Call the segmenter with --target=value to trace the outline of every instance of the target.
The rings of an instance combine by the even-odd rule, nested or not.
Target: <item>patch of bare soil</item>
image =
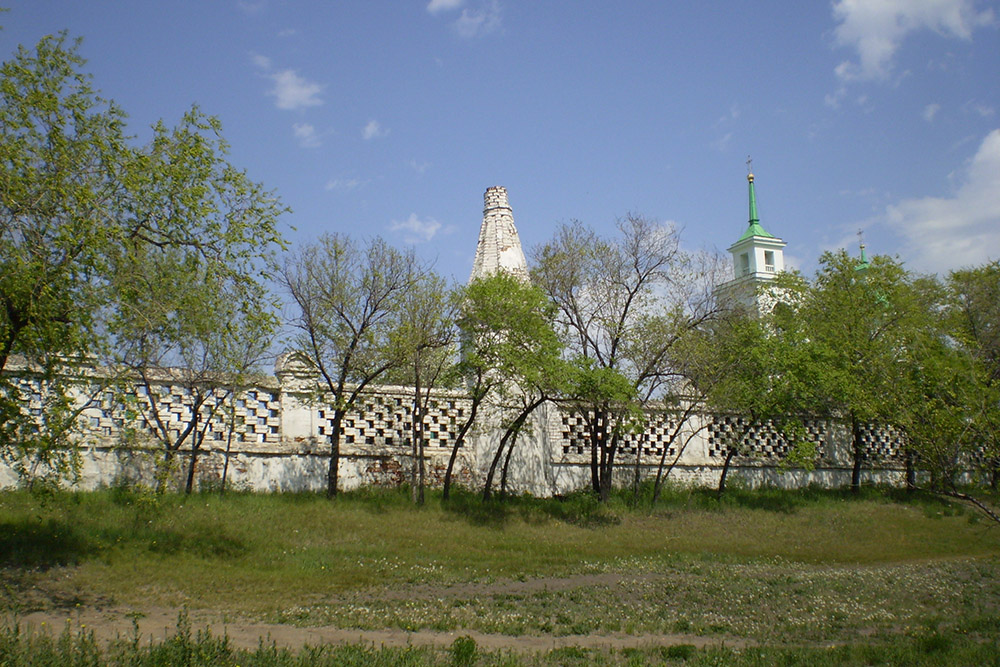
[[[616,649],[689,644],[701,647],[708,645],[744,646],[748,642],[734,637],[707,637],[683,634],[631,635],[626,634],[546,636],[488,634],[471,630],[409,632],[401,629],[364,630],[325,626],[305,627],[232,618],[214,610],[189,610],[187,616],[193,631],[208,629],[215,636],[227,636],[234,646],[251,650],[257,648],[262,638],[265,644],[291,649],[333,643],[363,644],[378,647],[432,646],[447,647],[459,636],[471,636],[483,649],[500,649],[531,653],[569,646]],[[80,604],[72,607],[54,608],[26,613],[14,619],[23,630],[57,635],[68,627],[72,632],[92,632],[98,640],[132,639],[137,632],[141,643],[162,641],[176,633],[180,609],[159,607],[134,608]],[[424,584],[378,592],[373,595],[387,599],[423,598],[428,597],[471,598],[501,594],[523,594],[547,590],[555,591],[592,586],[612,586],[622,582],[622,574],[592,574],[566,577],[483,583],[467,583],[437,586]]]
[[[262,638],[265,644],[296,650],[306,645],[339,644],[345,643],[392,647],[421,646],[449,647],[458,636],[470,636],[484,649],[502,649],[531,653],[569,646],[616,649],[690,644],[700,647],[708,645],[743,646],[745,642],[731,638],[705,637],[690,635],[646,635],[634,636],[617,633],[606,635],[516,636],[488,634],[474,631],[439,632],[427,631],[409,632],[397,629],[375,630],[351,630],[331,626],[303,627],[277,624],[224,620],[218,614],[208,611],[193,611],[188,614],[193,630],[208,629],[215,636],[227,636],[234,646],[251,650],[257,648]],[[69,627],[72,632],[92,632],[98,640],[132,639],[138,631],[141,643],[161,641],[176,633],[177,610],[161,608],[136,609],[112,608],[101,610],[80,607],[70,615],[53,612],[32,612],[17,619],[22,630],[57,635]]]

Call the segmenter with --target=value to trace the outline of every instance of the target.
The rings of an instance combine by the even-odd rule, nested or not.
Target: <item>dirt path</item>
[[[228,636],[234,646],[251,650],[257,648],[261,639],[267,644],[293,649],[330,643],[366,644],[375,647],[435,646],[448,647],[458,636],[469,635],[483,648],[512,650],[519,652],[539,652],[567,646],[591,648],[625,648],[690,644],[700,647],[711,645],[744,646],[746,642],[733,638],[705,637],[690,635],[649,635],[633,636],[624,634],[549,636],[516,636],[489,634],[473,631],[436,632],[428,631],[409,632],[397,629],[377,630],[350,630],[331,626],[305,627],[224,619],[210,611],[190,611],[189,617],[193,631],[209,629],[214,636]],[[73,632],[90,631],[101,641],[133,638],[137,626],[141,643],[160,641],[176,633],[178,610],[163,608],[132,609],[124,608],[95,609],[80,607],[68,614],[51,611],[29,613],[18,618],[21,628],[33,632],[59,634],[68,626]]]
[[[599,635],[502,635],[462,629],[446,632],[425,630],[410,632],[399,629],[367,630],[349,629],[333,626],[303,626],[258,622],[212,610],[189,610],[187,615],[193,632],[208,629],[215,636],[227,636],[233,646],[255,650],[263,639],[265,644],[294,649],[307,645],[335,643],[363,644],[378,647],[432,646],[447,647],[459,636],[470,635],[484,649],[502,649],[529,653],[569,646],[615,649],[689,644],[701,647],[712,645],[743,646],[749,644],[743,638],[678,634],[627,635],[622,633]],[[132,607],[103,604],[100,600],[70,608],[42,590],[33,589],[42,610],[23,614],[16,619],[22,629],[56,635],[69,627],[72,632],[91,631],[98,640],[132,639],[138,631],[140,643],[157,642],[176,634],[180,609],[167,607]],[[527,579],[523,581],[466,582],[453,584],[419,584],[358,592],[359,597],[393,600],[448,598],[486,598],[496,595],[523,595],[546,590],[555,591],[599,587],[617,588],[626,581],[664,578],[663,574],[622,575],[616,572]]]

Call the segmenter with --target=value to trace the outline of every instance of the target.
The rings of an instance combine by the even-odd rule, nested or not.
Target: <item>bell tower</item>
[[[719,294],[758,311],[761,305],[757,296],[760,286],[772,280],[776,275],[784,270],[783,248],[787,245],[784,241],[766,231],[760,223],[755,188],[755,178],[752,171],[748,171],[749,217],[748,226],[738,240],[728,248],[733,258],[733,279],[719,287]],[[747,162],[749,170],[752,161],[748,158]]]
[[[749,219],[748,226],[740,238],[728,249],[734,259],[734,280],[770,280],[778,273],[784,270],[783,249],[787,243],[768,232],[762,227],[758,216],[754,180],[754,175],[751,171],[747,176],[749,193]]]

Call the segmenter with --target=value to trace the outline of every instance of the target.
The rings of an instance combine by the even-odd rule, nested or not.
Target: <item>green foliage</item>
[[[360,245],[343,235],[323,235],[316,243],[306,247],[287,259],[280,277],[299,311],[291,323],[300,331],[295,343],[299,351],[320,374],[326,395],[316,397],[332,404],[334,411],[327,493],[331,497],[337,494],[340,451],[340,421],[368,385],[405,364],[410,348],[398,349],[395,344],[401,336],[405,298],[427,268],[418,263],[413,252],[400,253],[378,237]],[[406,326],[407,331],[414,332],[414,326]],[[414,318],[421,313],[412,311]]]
[[[451,664],[455,667],[470,667],[475,664],[478,656],[478,647],[476,641],[467,635],[456,637],[450,648],[451,654]]]
[[[62,34],[43,38],[33,50],[21,46],[0,69],[0,371],[6,371],[0,377],[0,455],[24,476],[63,475],[75,467],[71,442],[81,413],[106,387],[86,376],[94,363],[118,360],[144,346],[143,362],[164,363],[164,354],[152,355],[149,341],[137,341],[137,334],[152,332],[171,343],[174,362],[189,362],[194,356],[192,341],[229,338],[242,341],[275,328],[273,303],[260,286],[283,243],[276,221],[284,209],[277,199],[227,162],[219,121],[192,107],[172,129],[158,122],[148,145],[138,146],[125,133],[125,112],[95,93],[76,44]],[[238,327],[253,320],[249,331]]]
[[[487,277],[474,279],[456,294],[460,312],[457,322],[463,338],[461,368],[465,377],[482,377],[486,387],[495,387],[497,383],[511,383],[527,388],[538,387],[551,393],[555,384],[561,381],[561,344],[552,325],[554,307],[542,290],[508,273],[500,272]]]
[[[766,424],[775,429],[791,445],[789,454],[782,459],[781,466],[810,469],[814,466],[816,454],[815,444],[808,439],[803,424],[803,395],[810,391],[811,382],[806,357],[807,349],[798,336],[772,326],[768,319],[752,316],[741,310],[733,310],[688,335],[682,343],[684,353],[683,372],[690,379],[694,393],[702,397],[705,408],[718,415],[735,416],[735,429],[724,434],[727,456],[719,486],[720,492],[725,489],[730,460],[735,456],[753,456],[751,431]]]
[[[692,328],[711,316],[714,305],[704,286],[710,283],[712,261],[682,252],[677,229],[631,214],[618,222],[619,235],[612,239],[601,238],[591,229],[578,222],[560,226],[552,239],[535,250],[532,280],[543,289],[556,307],[556,322],[574,366],[565,399],[591,422],[592,487],[606,500],[610,494],[620,436],[639,426],[641,409],[650,399],[679,394],[677,343]]]
[[[504,432],[489,468],[484,486],[484,498],[491,493],[494,477],[506,450],[507,454],[501,478],[501,492],[505,489],[507,467],[518,433],[536,408],[559,393],[567,380],[566,365],[561,356],[562,345],[553,327],[554,306],[540,289],[508,273],[500,272],[474,281],[456,293],[459,311],[458,324],[462,342],[461,359],[458,368],[465,380],[473,404],[469,419],[463,427],[463,437],[478,412],[478,406],[489,397],[500,409]]]
[[[982,266],[954,272],[947,278],[945,295],[949,339],[951,343],[946,357],[951,361],[951,370],[945,370],[944,377],[951,377],[952,392],[947,395],[956,408],[939,416],[945,421],[942,429],[946,439],[958,445],[956,453],[966,465],[970,460],[978,463],[995,490],[1000,480],[1000,400],[1000,260]],[[956,413],[966,420],[961,425],[955,417]],[[940,401],[938,405],[945,406],[949,401]],[[946,470],[942,477],[949,476]]]
[[[981,266],[952,272],[947,278],[949,313],[955,334],[962,343],[973,351],[975,356],[984,364],[992,385],[1000,381],[1000,259]]]

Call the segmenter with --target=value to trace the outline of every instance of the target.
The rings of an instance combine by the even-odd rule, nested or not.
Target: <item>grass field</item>
[[[7,630],[0,644],[0,663],[19,664],[13,657],[59,650],[87,653],[86,633],[57,640],[13,632],[18,619],[34,611],[73,616],[74,610],[113,609],[141,616],[155,609],[187,609],[272,628],[330,627],[361,631],[398,630],[480,638],[448,647],[325,647],[294,651],[273,647],[270,656],[228,644],[225,638],[178,633],[155,650],[185,645],[194,652],[216,650],[213,664],[294,664],[311,655],[313,663],[352,664],[346,655],[354,650],[359,664],[621,664],[759,664],[1000,663],[1000,528],[971,510],[928,497],[870,489],[857,498],[839,491],[733,491],[720,501],[708,492],[673,488],[656,507],[629,508],[620,498],[604,507],[585,494],[561,500],[516,499],[486,505],[464,493],[445,506],[436,495],[421,509],[408,504],[406,490],[347,493],[332,502],[316,495],[163,495],[113,489],[91,493],[0,493],[0,561]],[[560,640],[559,648],[534,652],[516,650],[520,643],[540,639]],[[618,648],[598,648],[590,639],[615,636]],[[157,665],[148,642],[140,650]]]

